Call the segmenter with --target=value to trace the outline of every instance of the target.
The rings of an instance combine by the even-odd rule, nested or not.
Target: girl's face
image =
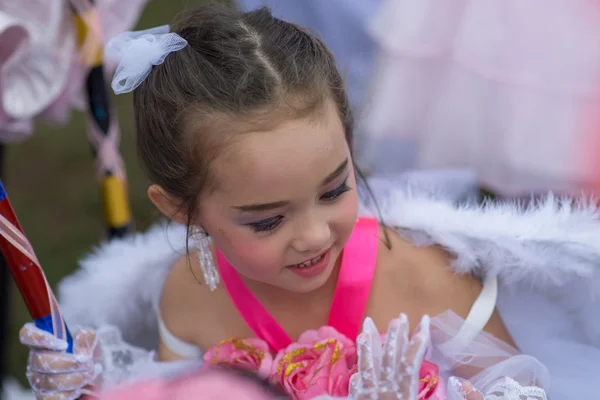
[[[306,293],[321,287],[329,278],[356,222],[358,210],[358,201],[353,165],[341,122],[333,104],[329,103],[325,112],[317,117],[286,121],[272,130],[242,133],[224,157],[217,158],[211,166],[217,189],[201,199],[200,208],[200,224],[212,238],[214,243],[240,274],[247,278],[293,292]]]

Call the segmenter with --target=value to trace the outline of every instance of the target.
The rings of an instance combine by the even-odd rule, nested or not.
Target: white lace
[[[103,380],[103,386],[110,387],[128,380],[136,376],[140,367],[153,363],[155,359],[155,352],[133,346],[124,341],[120,332],[115,326],[103,326],[97,332],[97,337],[101,347],[103,356],[102,360],[104,369]]]
[[[373,321],[369,318],[365,319],[363,330],[357,340],[358,366],[358,372],[351,377],[350,386],[350,398],[358,400],[390,400],[394,399],[411,400],[418,398],[419,372],[429,339],[429,317],[424,316],[419,327],[409,340],[409,323],[405,314],[401,314],[399,318],[393,319],[388,326],[385,342],[382,347],[381,337]]]
[[[472,387],[468,381],[464,381],[456,377],[451,377],[448,382],[447,389],[447,400],[464,400],[468,399],[487,400],[548,400],[545,392],[541,387],[527,386],[522,386],[516,381],[508,377],[505,377],[497,382],[484,394]]]
[[[187,41],[175,33],[169,33],[169,25],[165,25],[141,31],[133,31],[124,32],[111,39],[105,47],[105,56],[119,62],[111,86],[116,94],[131,92],[142,83],[152,70],[153,65],[160,65],[170,53],[181,49],[187,46]]]
[[[38,398],[49,398],[65,400],[76,399],[83,393],[88,385],[93,384],[102,372],[102,366],[99,362],[98,342],[94,331],[86,328],[78,329],[73,332],[74,352],[70,354],[64,352],[67,346],[66,342],[58,339],[48,332],[38,328],[32,323],[27,323],[20,331],[20,342],[31,348],[28,361],[26,375],[31,386]]]
[[[547,400],[546,394],[544,390],[538,387],[530,386],[526,386],[524,387],[514,380],[507,377],[501,381],[494,385],[485,396],[484,400]]]

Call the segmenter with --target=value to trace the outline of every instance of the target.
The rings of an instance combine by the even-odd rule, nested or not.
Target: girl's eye
[[[283,216],[276,216],[258,222],[246,224],[251,227],[254,232],[270,232],[274,230],[279,226],[283,219]]]
[[[330,191],[329,191],[325,193],[321,196],[321,200],[327,202],[332,202],[336,200],[343,194],[351,189],[347,184],[347,179],[346,179],[338,186]]]

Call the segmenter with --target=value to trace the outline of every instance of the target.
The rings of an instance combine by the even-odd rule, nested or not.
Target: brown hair
[[[209,165],[225,144],[235,139],[235,132],[246,124],[272,122],[291,115],[309,115],[323,109],[326,101],[330,99],[334,102],[343,126],[348,145],[352,151],[354,121],[343,80],[335,64],[334,57],[321,40],[302,28],[274,17],[266,7],[244,13],[214,2],[187,11],[183,20],[176,25],[174,31],[188,42],[188,46],[167,56],[164,63],[154,67],[151,73],[134,92],[134,104],[137,134],[137,150],[143,166],[149,178],[181,202],[180,206],[188,214],[188,227],[195,214],[199,196],[212,185]],[[364,176],[357,170],[358,175],[364,182]]]

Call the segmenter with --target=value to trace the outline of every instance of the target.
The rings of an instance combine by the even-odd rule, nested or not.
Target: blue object
[[[54,334],[52,326],[52,315],[48,315],[34,320],[35,326],[47,332]],[[69,330],[65,325],[67,341],[68,346],[67,349],[67,353],[73,353],[73,340]]]
[[[0,181],[0,201],[1,201],[5,199],[7,195],[6,196],[6,191],[1,180]]]

